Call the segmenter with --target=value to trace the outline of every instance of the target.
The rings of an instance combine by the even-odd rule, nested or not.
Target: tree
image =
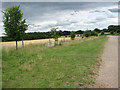
[[[28,26],[29,25],[25,24],[25,21],[27,20],[23,19],[23,14],[19,8],[20,8],[21,4],[17,5],[19,6],[14,5],[9,8],[7,8],[3,11],[2,11],[4,15],[3,17],[4,29],[6,33],[6,37],[7,35],[10,39],[11,38],[16,41],[16,51],[17,49],[18,45],[17,47],[17,41],[23,39],[25,33],[25,29],[26,31]]]
[[[120,34],[120,28],[115,31],[119,34]]]
[[[108,27],[108,31],[109,30],[111,34],[117,33],[120,34],[120,25],[109,25]]]
[[[21,32],[22,44],[23,49],[24,48],[24,44],[23,40],[25,35],[25,31],[28,29],[28,25],[24,23],[26,23],[26,20],[25,19],[22,21],[21,22],[20,28]]]
[[[119,35],[120,33],[120,25],[118,25],[117,32]]]
[[[56,30],[59,28],[52,28],[50,32],[51,33],[51,37],[53,37],[55,41],[55,44],[58,44],[59,33],[60,32]]]
[[[74,40],[75,38],[75,32],[73,30],[70,34],[71,38],[71,40]]]
[[[108,29],[112,35],[116,30],[116,26],[114,25],[110,25],[109,24]]]

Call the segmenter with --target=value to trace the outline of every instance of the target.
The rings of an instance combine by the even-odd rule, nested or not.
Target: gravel
[[[96,79],[95,84],[93,87],[96,88],[118,88],[118,36],[108,36],[109,38],[105,46],[102,57],[102,62],[100,68],[99,74]]]

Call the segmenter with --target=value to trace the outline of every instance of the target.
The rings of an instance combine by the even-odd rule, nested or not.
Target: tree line
[[[51,32],[28,32],[30,33],[25,33],[24,38],[24,40],[29,40],[40,39],[44,39],[53,38],[53,35],[52,37]],[[67,36],[66,37],[70,35],[71,31],[65,31],[59,30],[58,33],[59,37],[63,36]],[[2,42],[13,41],[14,41],[14,38],[9,37],[6,35],[7,36],[2,36]],[[77,34],[82,34],[85,32],[81,30],[79,30],[74,32]],[[18,41],[22,40],[20,37]]]
[[[83,37],[86,36],[84,37],[94,36],[98,36],[99,33],[103,34],[102,35],[107,32],[109,32],[111,34],[120,34],[120,25],[109,25],[107,30],[106,28],[101,30],[97,28],[93,29],[95,30],[91,30],[81,31],[83,30],[74,31],[76,35],[77,34],[83,34],[83,33],[85,34],[81,36]],[[53,37],[50,32],[51,31],[47,32],[34,32],[24,33],[24,40],[31,40],[40,39],[44,39],[53,38]],[[66,37],[71,35],[69,34],[73,31],[66,31],[58,30],[58,35],[59,37],[64,36]],[[6,36],[2,36],[2,42],[12,41],[16,40],[14,38],[10,37],[9,38],[6,34]],[[19,38],[18,41],[22,40],[22,38]]]

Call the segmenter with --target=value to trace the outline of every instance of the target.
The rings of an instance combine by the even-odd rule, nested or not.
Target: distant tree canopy
[[[70,35],[70,31],[63,31],[63,36]]]
[[[40,39],[44,39],[53,38],[50,32],[32,32],[30,33],[25,33],[24,38],[24,40],[29,40]],[[65,36],[70,35],[70,31],[65,31],[59,30],[58,32],[59,36]],[[3,36],[2,39],[2,41],[14,41],[14,39],[10,38],[7,37],[9,36]],[[82,34],[78,32],[80,31],[76,31],[75,33],[80,34]],[[82,32],[84,32],[83,30]],[[21,40],[21,39],[20,38],[20,40]]]
[[[101,31],[100,29],[96,28],[93,30],[98,33],[102,32]]]
[[[120,35],[120,25],[109,25],[108,28],[109,32],[111,32],[111,34],[115,33],[119,33]]]
[[[92,36],[97,36],[99,31],[101,34],[103,30],[105,32],[110,32],[110,30],[112,34],[115,32],[119,34],[120,34],[120,25],[114,25],[110,26],[112,25],[108,26],[108,29],[105,28],[101,30],[99,29],[95,29],[92,31],[93,30],[83,31],[81,30],[75,31],[75,34],[83,34],[82,37],[89,36],[87,37]],[[25,33],[24,40],[28,40],[41,39],[53,38],[50,32],[33,32],[31,33]],[[70,36],[71,31],[69,31],[63,30],[65,31],[61,30],[58,30],[58,35],[61,36],[66,36],[67,38],[67,35]],[[10,38],[7,37],[9,36],[3,36],[2,39],[2,41],[14,41],[14,39]]]
[[[17,49],[17,41],[22,39],[24,36],[25,32],[27,29],[28,25],[24,23],[26,23],[26,21],[27,20],[23,19],[23,14],[20,9],[19,9],[21,4],[17,5],[19,6],[14,5],[9,8],[7,8],[3,11],[2,11],[4,15],[3,17],[4,29],[6,33],[6,35],[7,37],[16,41],[16,51]]]
[[[108,32],[109,32],[109,30],[105,28],[101,31]]]
[[[79,30],[74,33],[79,34],[83,34],[85,32],[81,30]]]

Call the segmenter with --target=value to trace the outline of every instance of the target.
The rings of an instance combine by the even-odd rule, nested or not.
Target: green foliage
[[[86,37],[93,36],[98,36],[98,32],[89,30],[87,30],[82,34]]]
[[[94,31],[100,33],[102,31],[100,29],[96,28],[95,27]]]
[[[24,40],[29,40],[38,39],[42,39],[53,38],[50,32],[34,32],[30,33],[25,33]],[[104,31],[105,32],[109,33],[111,30],[112,35],[113,34],[119,35],[120,33],[120,25],[111,25],[107,27],[109,28],[107,29],[105,28],[102,30],[97,29],[97,28],[92,31],[91,32],[91,36],[97,36],[98,32]],[[65,31],[59,30],[58,33],[59,36],[65,36],[65,37],[69,36],[70,38],[70,31]],[[14,41],[14,37],[13,39],[7,36],[3,36],[2,39],[2,41]],[[77,34],[82,34],[85,32],[81,30],[79,30],[74,32]],[[101,34],[100,32],[99,35]],[[88,34],[87,36],[89,36]]]
[[[120,34],[120,29],[116,29],[116,33]],[[119,28],[120,28],[120,27],[119,26]]]
[[[85,37],[87,37],[91,36],[91,31],[87,30],[83,33]]]
[[[115,31],[110,31],[110,34],[113,34],[114,32]]]
[[[102,30],[101,35],[104,35],[104,31],[103,32]]]
[[[120,34],[120,25],[110,25],[109,24],[108,29],[110,33],[110,34],[114,34],[115,32],[119,34]]]
[[[75,38],[75,32],[73,30],[70,34],[71,38],[71,40],[74,40]]]
[[[82,38],[84,38],[84,34],[82,34]]]
[[[14,5],[9,8],[7,8],[3,11],[2,11],[4,15],[3,18],[4,28],[7,36],[10,38],[14,39],[15,41],[21,39],[21,35],[22,37],[23,35],[27,29],[27,26],[29,25],[25,24],[26,22],[25,18],[23,21],[23,14],[19,8],[20,7],[20,3],[19,6],[16,6]]]
[[[28,25],[24,23],[26,23],[26,21],[27,20],[23,19],[23,14],[20,9],[19,9],[21,4],[17,5],[19,6],[14,5],[9,8],[7,8],[3,11],[2,11],[4,15],[3,17],[4,29],[6,33],[4,34],[8,36],[8,38],[11,38],[16,41],[20,40],[24,37],[25,33],[25,32],[27,29]]]
[[[109,32],[109,30],[105,28],[101,31],[108,32]]]
[[[95,31],[91,31],[91,36],[98,36],[98,32]]]
[[[30,33],[25,33],[24,40],[28,40],[41,39],[45,39],[52,38],[50,32],[28,32]],[[2,36],[2,41],[14,41],[14,39],[11,39],[6,36],[4,36],[3,38]]]
[[[79,34],[83,34],[85,32],[81,30],[79,30],[74,33]]]
[[[59,36],[62,36],[63,34],[62,30],[59,30],[58,34],[59,32]]]
[[[59,31],[56,30],[59,28],[52,28],[50,32],[51,36],[52,37],[53,37],[55,41],[58,41],[59,35]]]

